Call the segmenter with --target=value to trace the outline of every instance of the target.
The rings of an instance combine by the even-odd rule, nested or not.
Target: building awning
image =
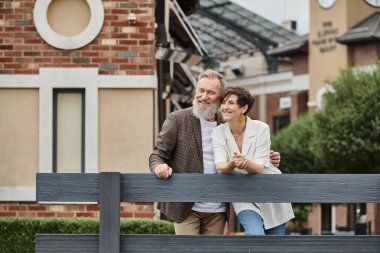
[[[161,47],[156,47],[156,53],[155,58],[159,60],[165,60],[177,63],[184,63],[190,65],[196,65],[200,63],[204,59],[202,56],[188,53],[184,51],[178,51],[178,50]]]
[[[176,108],[176,109],[180,109],[185,108],[191,106],[193,100],[193,96],[197,81],[194,76],[187,64],[181,63],[180,64],[174,63],[174,69],[173,74],[174,76],[170,90],[170,92],[166,94],[166,98],[170,99],[173,104]]]
[[[189,17],[190,22],[199,35],[207,49],[209,54],[222,61],[226,60],[230,57],[238,57],[241,55],[252,55],[258,51],[265,55],[268,48],[276,46],[287,41],[295,39],[299,37],[294,31],[289,30],[270,21],[240,6],[229,0],[202,0],[198,11]]]
[[[174,35],[175,39],[182,39],[187,38],[192,43],[193,53],[203,56],[207,56],[208,52],[202,41],[187,18],[178,4],[176,0],[169,1],[170,11],[170,31],[172,35],[178,34],[182,35],[179,38]]]
[[[291,56],[295,54],[302,53],[307,53],[308,51],[308,35],[305,35],[301,37],[290,41],[274,49],[268,51],[268,54],[272,56],[278,57],[287,56]]]
[[[376,41],[380,40],[380,13],[376,13],[371,16],[352,28],[346,33],[338,38],[337,41],[338,42],[342,44],[349,44],[358,42],[369,41]]]
[[[176,43],[170,45],[167,42],[166,33],[164,29],[158,29],[158,36],[157,41],[159,42],[156,51],[156,59],[161,60],[165,60],[177,63],[184,63],[190,65],[196,65],[203,61],[208,59],[208,52],[194,29],[188,20],[185,14],[176,0],[171,0],[168,2],[170,11],[170,23],[169,30],[172,37]]]

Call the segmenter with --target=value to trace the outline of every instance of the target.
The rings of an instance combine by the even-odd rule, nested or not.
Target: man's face
[[[221,94],[221,86],[220,82],[218,78],[212,78],[202,77],[198,82],[195,95],[195,101],[193,102],[196,102],[200,110],[204,111],[211,107],[212,106],[219,105],[219,101]]]

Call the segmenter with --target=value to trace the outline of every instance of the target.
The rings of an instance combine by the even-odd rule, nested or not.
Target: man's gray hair
[[[215,78],[219,79],[221,86],[221,90],[222,92],[227,85],[227,83],[223,75],[216,71],[211,69],[206,69],[206,70],[199,74],[198,78],[198,82],[201,78],[207,77],[206,78],[214,79]]]

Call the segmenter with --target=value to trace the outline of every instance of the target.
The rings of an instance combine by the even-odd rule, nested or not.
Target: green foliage
[[[319,162],[317,160],[315,153],[315,143],[314,139],[317,131],[315,121],[315,114],[310,113],[301,117],[296,121],[273,136],[271,149],[280,151],[281,155],[281,161],[280,168],[283,173],[324,173],[324,166]]]
[[[95,234],[99,233],[99,225],[98,220],[94,219],[77,218],[71,219],[36,219],[4,218],[0,218],[0,252],[5,253],[25,253],[34,252],[35,244],[35,233],[42,233],[73,234]],[[122,234],[174,234],[174,226],[170,223],[165,221],[143,220],[122,219],[120,225]]]
[[[311,210],[311,206],[310,204],[298,203],[294,203],[296,204],[292,204],[293,210],[298,221],[303,222],[301,223],[306,223],[308,218],[308,215]]]
[[[332,83],[333,91],[325,94],[325,104],[323,109],[300,118],[289,126],[281,131],[272,138],[272,149],[281,151],[281,170],[286,173],[380,173],[380,63],[378,63],[373,71],[355,71],[349,69],[342,71],[340,76]]]
[[[131,219],[127,220],[122,220],[121,225],[121,233],[124,234],[174,234],[174,227],[172,223],[165,221],[158,220],[140,219],[141,220],[136,219],[134,220]]]
[[[380,70],[380,62],[373,72],[363,72],[357,73],[349,69],[341,72],[341,76],[332,83],[334,91],[325,95],[325,104],[324,109],[318,112],[315,118],[318,131],[316,138],[317,144],[316,155],[320,161],[325,161],[326,165],[330,172],[341,173],[380,173]]]
[[[380,173],[380,167],[380,62],[372,72],[355,72],[349,69],[341,72],[341,76],[336,80],[332,82],[333,91],[326,94],[324,108],[314,113],[310,113],[302,117],[272,137],[272,149],[276,150],[281,152],[281,170],[286,173]],[[297,221],[301,224],[306,221],[310,206],[306,204],[294,204],[293,206]]]

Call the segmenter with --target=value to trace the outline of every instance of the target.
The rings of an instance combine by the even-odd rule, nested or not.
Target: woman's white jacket
[[[269,126],[265,123],[257,120],[253,120],[247,117],[246,127],[244,135],[241,154],[245,156],[249,160],[264,165],[264,174],[281,174],[281,171],[271,164],[269,160],[270,148],[270,133]],[[284,223],[295,217],[290,203],[232,203],[237,214],[245,209],[253,210],[259,213],[263,219],[265,229],[269,229]],[[213,141],[215,164],[220,163],[225,163],[231,160],[233,155],[235,152],[240,153],[239,149],[229,127],[228,123],[224,123],[213,129],[212,139]],[[248,174],[248,172],[243,169],[235,168],[233,173],[242,174]],[[269,189],[272,186],[268,185]]]

